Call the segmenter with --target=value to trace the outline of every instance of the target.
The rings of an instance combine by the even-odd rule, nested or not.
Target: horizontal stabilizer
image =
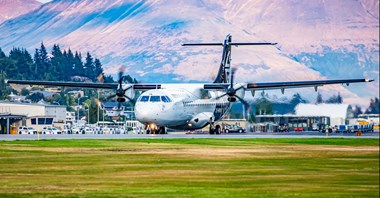
[[[189,43],[187,44],[182,44],[182,46],[223,46],[223,43]]]
[[[248,43],[240,43],[232,42],[227,44],[232,45],[236,45],[234,46],[243,45],[275,45],[278,43],[263,42]]]

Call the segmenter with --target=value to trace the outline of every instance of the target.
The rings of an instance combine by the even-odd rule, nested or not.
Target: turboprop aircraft
[[[219,134],[222,128],[213,122],[220,120],[224,114],[228,113],[231,104],[239,100],[245,106],[249,105],[244,99],[245,91],[250,91],[254,97],[255,91],[279,89],[284,93],[285,89],[305,87],[313,87],[317,91],[318,87],[331,84],[346,84],[364,82],[370,82],[374,80],[360,79],[322,80],[312,81],[274,82],[260,82],[234,83],[234,77],[235,69],[231,68],[231,50],[232,46],[259,45],[276,45],[276,43],[242,43],[232,42],[232,36],[228,34],[223,43],[201,43],[183,44],[183,46],[219,46],[223,47],[221,63],[215,80],[211,83],[204,83],[186,84],[182,83],[172,84],[168,84],[124,83],[124,75],[120,72],[118,83],[102,83],[68,82],[36,81],[14,80],[8,80],[7,82],[13,84],[43,85],[50,86],[107,89],[114,89],[116,94],[111,97],[116,97],[119,104],[123,102],[133,101],[135,91],[144,91],[137,99],[135,103],[135,116],[138,121],[144,124],[148,132],[161,134],[166,133],[166,128],[181,130],[193,130],[200,129],[208,125],[210,128],[210,134]]]

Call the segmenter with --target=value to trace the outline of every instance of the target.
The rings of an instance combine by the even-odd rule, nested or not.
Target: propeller
[[[126,95],[125,92],[133,88],[133,86],[130,86],[124,89],[123,88],[122,84],[123,84],[125,77],[123,74],[123,67],[120,67],[120,69],[118,75],[118,87],[115,94],[108,97],[107,96],[107,100],[111,99],[115,97],[117,97],[117,99],[116,99],[118,103],[118,109],[120,109],[121,105],[121,103],[126,102],[126,98],[127,100],[133,103],[135,103],[135,100],[132,98]],[[132,84],[134,82],[129,82],[131,81],[127,78],[128,83]]]
[[[244,113],[246,118],[247,118],[247,110],[248,112],[250,108],[250,104],[245,100],[241,97],[236,94],[237,91],[244,88],[243,86],[237,87],[239,88],[234,88],[234,78],[236,70],[236,68],[233,68],[231,69],[230,84],[226,90],[227,91],[223,94],[215,98],[217,99],[221,98],[225,96],[228,96],[228,101],[231,102],[236,102],[237,100],[237,99],[243,104],[245,109]]]

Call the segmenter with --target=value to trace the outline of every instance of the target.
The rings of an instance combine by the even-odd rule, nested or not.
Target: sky
[[[50,2],[52,0],[36,0],[42,2],[43,3]]]

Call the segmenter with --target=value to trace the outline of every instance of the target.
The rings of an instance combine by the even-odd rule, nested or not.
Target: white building
[[[297,116],[325,116],[330,118],[330,124],[331,126],[340,125],[345,125],[348,119],[352,118],[353,116],[352,111],[349,105],[347,104],[306,104],[300,103],[302,104],[297,105],[295,109],[296,113],[294,114]]]
[[[25,115],[27,119],[23,121],[22,124],[36,129],[41,129],[46,126],[53,126],[57,127],[62,128],[66,121],[66,106],[54,105],[42,104],[22,103],[18,103],[6,102],[0,101],[0,113],[4,113],[20,115]]]

